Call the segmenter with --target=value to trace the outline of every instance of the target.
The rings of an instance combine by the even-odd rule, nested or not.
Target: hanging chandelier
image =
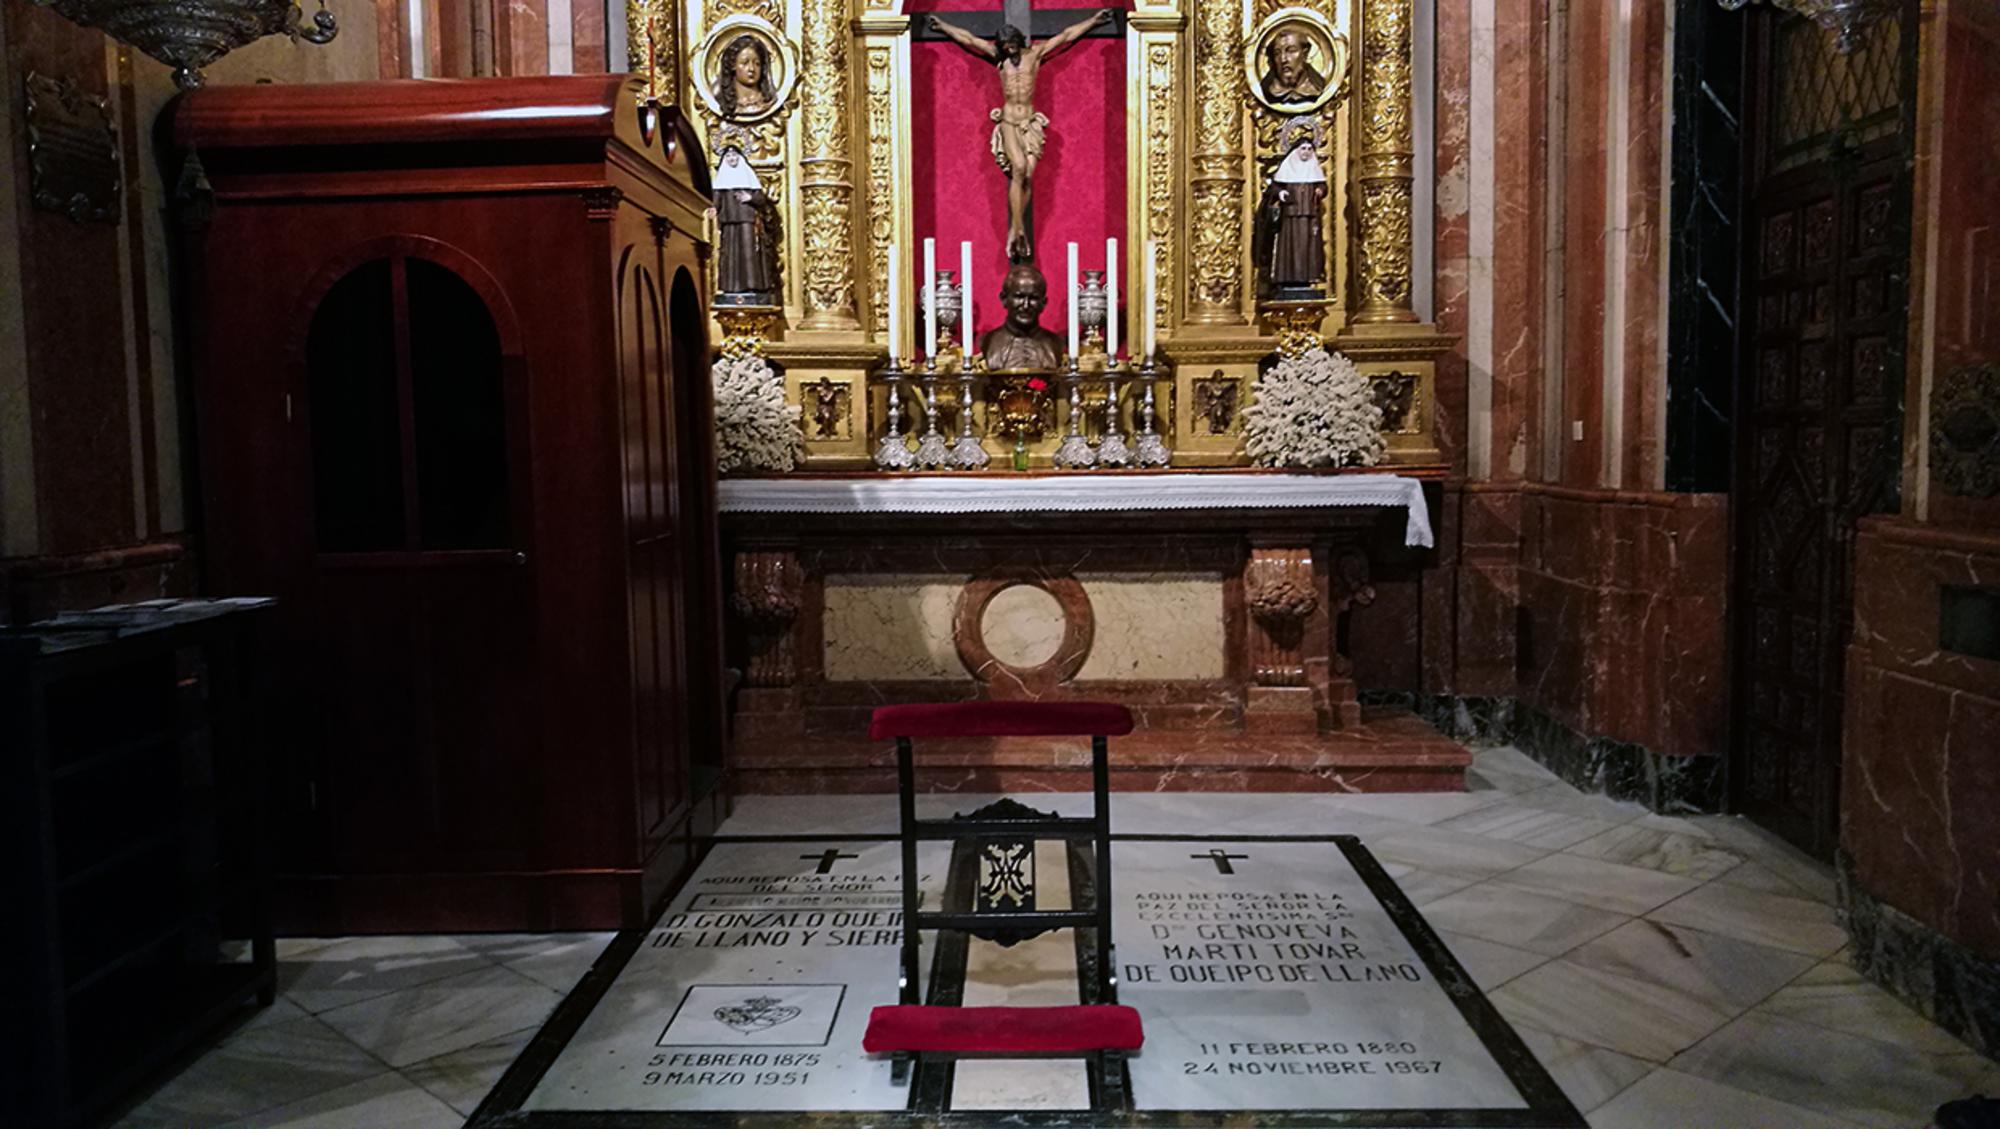
[[[1896,0],[1717,0],[1723,9],[1733,11],[1739,10],[1752,3],[1769,3],[1775,8],[1807,18],[1835,36],[1835,49],[1842,54],[1851,54],[1861,46],[1863,29],[1869,24],[1894,14],[1897,5]]]
[[[318,45],[332,41],[338,31],[333,13],[327,11],[323,0],[309,27],[302,27],[303,12],[293,0],[35,0],[77,24],[98,29],[172,67],[174,80],[182,90],[193,90],[203,83],[202,69],[230,51],[268,35],[282,34]]]

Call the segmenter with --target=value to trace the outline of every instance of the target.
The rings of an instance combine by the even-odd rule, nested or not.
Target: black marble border
[[[1842,916],[1851,938],[1851,961],[1864,976],[1899,997],[1924,1016],[1988,1057],[2000,1059],[2000,963],[1984,958],[1867,892],[1853,876],[1851,856],[1843,850],[1837,857],[1837,879]]]
[[[1724,756],[1673,756],[1656,753],[1639,744],[1583,734],[1530,703],[1506,696],[1422,695],[1404,691],[1363,691],[1358,695],[1363,706],[1391,706],[1411,710],[1452,739],[1471,744],[1511,744],[1576,788],[1617,800],[1637,802],[1656,813],[1669,815],[1708,814],[1722,811]]]
[[[1290,842],[1331,844],[1348,860],[1528,1105],[1525,1109],[1278,1110],[1264,1111],[952,1111],[941,1108],[948,1095],[918,1079],[912,1084],[912,1108],[900,1111],[784,1112],[528,1111],[519,1109],[643,942],[660,915],[644,929],[622,931],[534,1038],[467,1123],[467,1129],[961,1129],[1237,1129],[1251,1125],[1273,1129],[1589,1129],[1583,1117],[1366,847],[1352,835],[1112,834],[1114,842]],[[662,904],[662,914],[717,842],[894,841],[894,835],[799,836],[797,835],[721,837],[704,846],[699,859]],[[933,963],[932,999],[943,1002],[937,978],[944,955],[942,948]],[[946,894],[961,868],[955,856]],[[962,951],[957,974],[964,976]]]

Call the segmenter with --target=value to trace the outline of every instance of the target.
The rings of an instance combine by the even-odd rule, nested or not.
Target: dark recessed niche
[[[1940,612],[1939,645],[1941,649],[1975,657],[2000,661],[2000,588],[1946,585],[1940,587]]]

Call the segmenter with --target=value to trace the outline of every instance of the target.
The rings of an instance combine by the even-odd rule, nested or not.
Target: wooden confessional
[[[677,110],[642,106],[637,81],[601,76],[211,88],[186,96],[169,111],[178,210],[183,218],[205,577],[210,592],[278,597],[275,792],[281,933],[576,929],[639,925],[718,814],[724,710],[705,260],[706,161]]]

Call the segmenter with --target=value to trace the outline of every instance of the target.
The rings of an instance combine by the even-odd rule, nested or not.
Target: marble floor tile
[[[1112,799],[1114,834],[1180,834],[1195,826],[1205,834],[1312,835],[1351,834],[1366,838],[1409,827],[1405,822],[1332,802],[1337,798],[1319,793],[1118,793]]]
[[[1420,908],[1451,894],[1475,884],[1477,879],[1468,876],[1433,871],[1403,863],[1389,861],[1382,863],[1385,872],[1389,874],[1412,904]]]
[[[1435,828],[1464,832],[1548,851],[1559,850],[1613,829],[1616,825],[1584,816],[1514,803],[1509,800],[1436,823]]]
[[[1387,793],[1334,794],[1326,796],[1324,802],[1334,810],[1372,815],[1408,824],[1429,825],[1484,807],[1505,801],[1506,794],[1495,791],[1481,792]]]
[[[315,1017],[307,1017],[246,1032],[216,1047],[142,1101],[117,1125],[117,1129],[189,1129],[218,1125],[384,1073],[386,1066]]]
[[[1819,1111],[1866,1126],[1894,1129],[1924,1124],[1939,1103],[1985,1088],[1989,1093],[2000,1079],[2000,1065],[1976,1056],[1935,1056],[1873,1040],[1752,1012],[1740,1018],[1672,1060],[1672,1069]]]
[[[1632,867],[1569,854],[1554,854],[1496,877],[1496,881],[1577,903],[1630,916],[1641,915],[1698,887],[1695,880],[1637,867]]]
[[[531,1040],[537,1029],[530,1027],[492,1040],[410,1065],[402,1069],[401,1074],[459,1112],[469,1116]]]
[[[1948,1055],[1968,1053],[1968,1048],[1955,1037],[1864,976],[1844,960],[1833,959],[1812,968],[1767,999],[1755,1010],[1759,1013],[1874,1039],[1927,1054]]]
[[[505,966],[562,993],[569,992],[602,954],[616,934],[611,932],[514,935],[506,939],[460,936],[459,941]]]
[[[1608,932],[1629,920],[1624,916],[1514,888],[1484,882],[1434,902],[1424,909],[1424,917],[1435,929],[1467,935],[1556,957],[1585,942]]]
[[[1410,829],[1365,841],[1368,848],[1379,860],[1406,864],[1439,873],[1480,880],[1511,870],[1545,856],[1547,851],[1437,827],[1423,827]]]
[[[1559,783],[1509,797],[1510,802],[1593,819],[1612,825],[1623,825],[1651,814],[1644,806],[1633,802],[1614,800],[1604,795],[1583,793],[1566,783]]]
[[[389,1073],[226,1124],[223,1129],[430,1129],[460,1129],[464,1117],[429,1093],[395,1073]]]
[[[1721,883],[1710,883],[1650,912],[1647,916],[1671,924],[1683,925],[1823,958],[1842,948],[1849,938],[1836,921],[1833,906],[1802,898],[1794,898]]]
[[[1857,1129],[1856,1124],[1773,1099],[1672,1070],[1657,1070],[1617,1095],[1588,1117],[1593,1129],[1832,1129]]]
[[[1489,993],[1505,983],[1552,958],[1546,955],[1493,942],[1466,934],[1441,932],[1440,937],[1479,987]]]
[[[1474,767],[1484,774],[1514,777],[1524,782],[1537,781],[1536,788],[1562,782],[1561,778],[1532,757],[1513,746],[1494,746],[1474,750]]]
[[[560,994],[510,969],[493,966],[322,1013],[320,1019],[391,1066],[402,1067],[475,1045],[543,1022],[561,998]]]
[[[1631,978],[1649,980],[1697,996],[1732,1014],[1756,1006],[1812,966],[1812,957],[1720,935],[1641,918],[1576,948],[1564,958],[1589,968]]]
[[[1510,1021],[1662,1064],[1725,1024],[1732,1013],[1698,996],[1651,981],[1616,975],[1559,958],[1524,974],[1490,995],[1494,1004]]]
[[[362,936],[292,947],[290,955],[281,947],[277,966],[278,990],[308,1012],[317,1013],[493,965],[490,960],[448,936]]]
[[[824,834],[894,834],[898,825],[896,798],[893,794],[867,794],[830,797],[811,795],[752,795],[737,796],[731,814],[717,829],[718,835],[745,836],[797,833]]]
[[[1566,848],[1569,853],[1623,865],[1646,868],[1701,881],[1714,879],[1742,862],[1742,856],[1721,846],[1708,836],[1688,834],[1654,825],[1642,820],[1615,828]]]
[[[1808,856],[1774,834],[1739,816],[1691,816],[1689,823],[1711,833],[1722,843],[1781,877],[1815,900],[1833,904],[1837,895],[1832,867]]]
[[[1804,889],[1781,877],[1760,863],[1746,860],[1712,880],[1727,885],[1798,898],[1816,899]]]
[[[1531,1028],[1518,1031],[1524,1041],[1580,1112],[1589,1113],[1656,1068],[1651,1063],[1607,1049]]]

